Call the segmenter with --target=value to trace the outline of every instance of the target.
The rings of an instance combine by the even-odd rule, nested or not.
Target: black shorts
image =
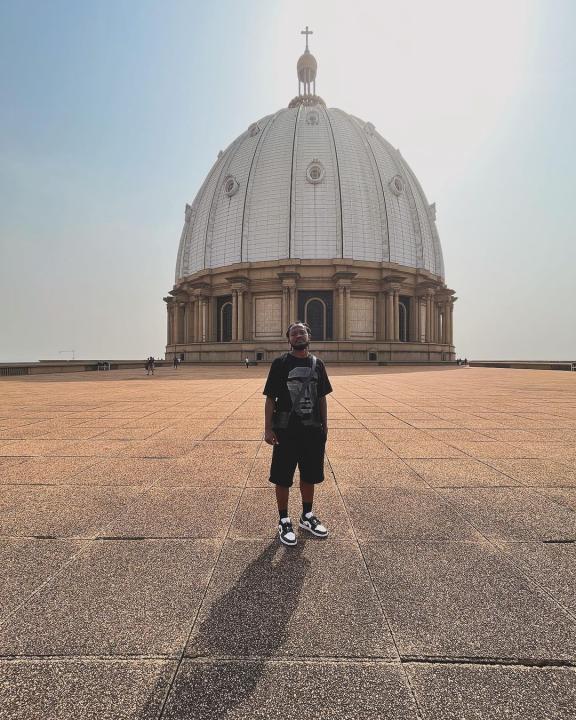
[[[274,431],[280,443],[274,446],[269,480],[272,484],[288,487],[292,486],[296,465],[299,469],[301,481],[312,484],[316,484],[324,481],[324,460],[326,436],[322,428],[303,428],[295,431],[281,430]]]

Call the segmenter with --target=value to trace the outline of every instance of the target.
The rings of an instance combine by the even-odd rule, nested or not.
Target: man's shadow
[[[233,586],[216,600],[192,637],[186,651],[186,656],[196,658],[196,662],[187,664],[187,670],[176,682],[168,702],[168,718],[177,707],[174,717],[181,717],[178,712],[186,711],[187,717],[215,719],[223,716],[240,705],[252,695],[261,676],[267,659],[279,655],[278,651],[285,642],[291,618],[299,603],[299,598],[310,562],[302,555],[305,543],[289,549],[281,545],[275,538],[243,571]],[[225,563],[231,560],[224,554],[220,561]],[[234,544],[236,548],[241,547],[241,541]],[[223,577],[216,568],[216,577]]]

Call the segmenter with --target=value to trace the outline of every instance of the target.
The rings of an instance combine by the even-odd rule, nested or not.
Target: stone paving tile
[[[576,670],[572,668],[499,667],[464,664],[419,664],[411,663],[404,666],[410,678],[410,682],[416,696],[423,720],[538,720],[573,720],[576,703]]]
[[[487,543],[456,542],[452,543],[394,543],[373,542],[361,544],[362,550],[401,655],[406,658],[484,658],[500,660],[527,660],[574,662],[576,658],[576,623],[554,601],[540,591]]]
[[[272,484],[268,483],[268,488],[246,488],[243,493],[228,535],[233,538],[272,538],[277,536],[278,528],[278,517]],[[340,495],[335,487],[323,483],[315,492],[314,505],[314,512],[322,521],[329,531],[331,540],[348,539],[353,538],[353,531]],[[298,519],[302,511],[299,489],[296,485],[291,492],[289,509],[297,537],[310,539],[315,542],[324,542],[324,540],[313,537],[303,529],[298,528]]]
[[[83,546],[82,541],[66,540],[42,540],[18,538],[0,538],[0,623],[7,613],[26,600],[27,596],[37,588]]]
[[[75,485],[118,486],[128,485],[133,486],[140,486],[155,483],[167,473],[173,464],[173,460],[141,458],[132,458],[128,459],[121,459],[99,460],[95,463],[73,475],[68,482]]]
[[[385,444],[390,440],[398,442],[430,442],[431,438],[427,431],[406,426],[406,428],[386,428],[384,429],[376,428],[369,430],[373,435]]]
[[[186,659],[181,666],[167,704],[164,720],[211,720],[224,717],[228,720],[282,720],[304,716],[303,706],[313,709],[313,717],[325,720],[418,720],[417,710],[401,667],[396,664],[371,662],[353,663],[337,663],[306,661],[291,662],[249,661],[227,661],[203,662]]]
[[[192,462],[197,458],[201,459],[206,457],[231,458],[241,461],[247,459],[251,459],[255,457],[262,443],[254,441],[238,441],[216,442],[205,441],[198,443],[184,456],[186,460]],[[271,454],[271,446],[265,446],[269,448]]]
[[[0,655],[53,655],[75,656],[90,655],[178,655],[185,643],[216,559],[219,545],[218,541],[147,540],[143,541],[93,541],[90,551],[80,555],[32,598],[0,628]]]
[[[464,453],[470,456],[483,459],[490,458],[498,459],[499,458],[525,458],[536,457],[535,453],[531,451],[513,444],[499,441],[476,442],[460,441],[452,441],[452,445],[460,450]]]
[[[128,504],[121,515],[108,525],[100,534],[105,537],[170,538],[217,538],[225,535],[229,522],[240,495],[240,490],[231,488],[154,488],[144,491]]]
[[[133,441],[146,439],[155,435],[157,431],[149,428],[134,428],[119,427],[115,428],[109,429],[103,431],[99,429],[99,434],[97,436],[99,440],[128,440]]]
[[[127,506],[130,501],[139,491],[133,488],[76,487],[52,485],[47,486],[24,485],[20,486],[0,486],[0,536],[33,536],[70,537],[74,536],[91,537],[100,526],[110,521]]]
[[[524,543],[503,543],[499,544],[520,568],[542,586],[560,603],[576,614],[576,544],[527,542]]]
[[[189,454],[171,461],[165,473],[158,480],[156,485],[166,487],[244,487],[254,460],[249,458],[236,459],[232,457],[207,454],[201,457],[197,456],[193,457]]]
[[[176,458],[185,455],[191,452],[198,443],[198,441],[192,439],[172,438],[167,437],[159,440],[157,435],[155,435],[144,441],[127,444],[123,451],[116,454],[123,457]]]
[[[16,660],[0,660],[0,705],[8,720],[156,720],[176,665],[175,661],[149,659],[143,660],[47,659],[39,660],[20,659]]]
[[[83,469],[89,467],[98,462],[98,458],[52,457],[34,457],[32,458],[3,458],[6,462],[0,464],[0,484],[55,484],[66,483],[77,473]]]
[[[236,428],[224,427],[219,427],[210,434],[208,438],[210,440],[261,440],[263,436],[263,426],[258,427],[240,427]]]
[[[426,431],[428,436],[447,443],[454,441],[487,442],[493,439],[487,435],[487,430],[485,435],[477,431],[463,428],[457,428],[455,429],[430,429]]]
[[[375,459],[387,457],[394,457],[393,453],[382,443],[375,439],[364,441],[346,441],[332,440],[329,433],[329,438],[326,444],[326,453],[330,459],[340,459],[345,458],[349,459],[362,458],[370,458]]]
[[[567,486],[576,486],[576,469],[570,468],[558,461],[554,460],[534,458],[535,459],[486,460],[488,464],[522,484],[526,486],[544,487]]]
[[[483,462],[471,458],[467,459],[453,458],[455,459],[407,459],[406,463],[418,473],[424,481],[434,487],[470,486],[474,487],[483,486],[501,486],[520,485],[516,481]]]
[[[458,449],[446,443],[430,439],[426,442],[398,441],[392,440],[386,441],[386,445],[397,455],[402,458],[441,458],[464,457],[464,453]]]
[[[476,530],[462,519],[447,502],[443,501],[434,490],[423,488],[404,488],[360,489],[345,487],[341,489],[343,499],[356,534],[361,539],[369,538],[393,540],[423,539],[430,540],[468,540],[481,538]]]
[[[36,439],[34,440],[13,440],[0,442],[0,455],[5,456],[25,457],[34,456],[77,456],[76,448],[79,441],[71,440],[52,440]]]
[[[565,506],[576,513],[576,488],[571,487],[569,488],[565,488],[543,489],[541,492],[547,497],[561,505]]]
[[[403,460],[387,459],[356,459],[346,460],[334,459],[330,463],[338,485],[344,487],[422,487],[422,481],[414,471]]]
[[[576,513],[556,503],[541,493],[527,488],[446,488],[437,490],[447,500],[451,503],[463,517],[487,537],[496,540],[520,541],[533,540],[576,540]]]
[[[382,429],[387,428],[410,428],[411,426],[407,423],[389,414],[382,414],[374,413],[374,414],[362,416],[358,414],[356,416],[365,427],[370,428],[378,428]]]
[[[516,446],[525,452],[530,452],[536,457],[560,460],[571,459],[576,459],[576,446],[563,443],[553,442],[538,442],[534,441],[529,443],[515,443]]]
[[[286,548],[277,542],[261,541],[230,540],[225,543],[185,653],[190,656],[215,658],[222,657],[369,657],[390,658],[397,657],[392,639],[358,546],[351,542],[317,542],[307,540],[292,548]]]

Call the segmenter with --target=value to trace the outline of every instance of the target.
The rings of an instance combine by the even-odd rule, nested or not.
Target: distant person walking
[[[150,374],[154,375],[155,361],[154,357],[150,356],[147,360],[146,363],[145,368],[147,371],[147,375],[151,375]]]
[[[173,359],[173,368],[177,370],[178,368],[179,362],[179,358],[175,355]]]
[[[297,322],[290,325],[286,334],[292,350],[273,361],[263,393],[266,397],[265,410],[265,442],[273,446],[273,453],[269,479],[275,486],[279,517],[278,533],[281,543],[292,546],[298,543],[288,511],[289,493],[296,467],[300,469],[300,489],[302,501],[302,513],[299,519],[299,527],[320,538],[327,538],[328,530],[312,512],[315,485],[324,481],[324,457],[328,426],[326,397],[332,390],[323,362],[309,352],[310,329],[305,323]]]
[[[249,366],[250,362],[248,357],[245,358],[245,363],[247,369]]]

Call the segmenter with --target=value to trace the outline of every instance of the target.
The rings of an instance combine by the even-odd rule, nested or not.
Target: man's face
[[[301,350],[306,349],[309,345],[309,336],[306,329],[303,325],[295,325],[290,329],[289,336],[289,342],[292,348],[296,350]]]

